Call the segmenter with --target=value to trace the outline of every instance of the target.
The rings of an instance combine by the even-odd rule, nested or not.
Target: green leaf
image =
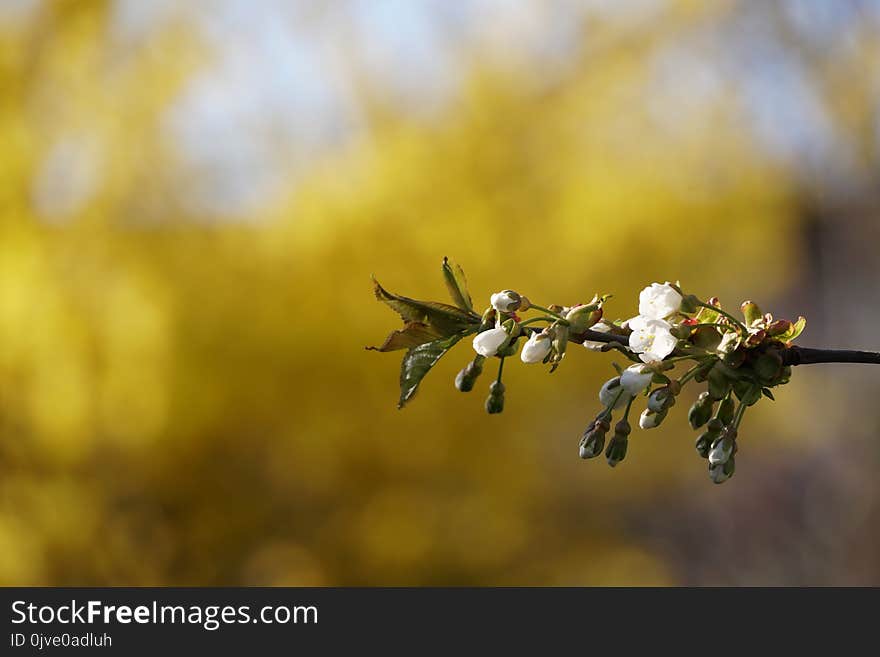
[[[398,405],[399,410],[414,396],[421,381],[445,353],[467,334],[461,333],[452,336],[446,337],[414,347],[406,353],[401,363],[400,384],[400,397]]]
[[[444,336],[440,335],[434,328],[429,325],[419,322],[408,322],[403,329],[392,331],[380,347],[371,346],[366,349],[373,350],[381,352],[385,352],[403,349],[410,349],[419,345],[436,340]]]
[[[444,257],[442,267],[445,282],[452,298],[456,305],[463,310],[473,312],[473,306],[471,298],[469,294],[464,273],[460,266],[449,261],[447,257]]]
[[[438,302],[421,301],[390,293],[386,290],[373,277],[375,297],[385,303],[399,314],[405,322],[417,322],[429,325],[435,329],[439,335],[450,336],[466,328],[475,328],[479,325],[480,317],[474,313],[460,309],[451,305]]]
[[[806,319],[801,316],[797,321],[792,324],[791,328],[776,337],[776,339],[782,342],[790,342],[797,338],[804,330],[806,326]]]
[[[771,401],[775,401],[775,398],[771,390],[765,387],[766,388],[762,388],[762,391],[763,395],[770,399]]]

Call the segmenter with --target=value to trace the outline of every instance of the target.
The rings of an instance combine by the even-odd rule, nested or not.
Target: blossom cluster
[[[498,359],[498,369],[484,406],[490,415],[504,410],[505,387],[501,380],[505,360],[518,354],[523,364],[549,364],[551,373],[562,363],[568,344],[580,344],[591,351],[616,351],[633,363],[625,368],[613,363],[618,374],[604,383],[598,394],[601,409],[581,436],[578,452],[583,459],[604,454],[610,466],[615,466],[626,458],[631,428],[629,418],[638,397],[645,398],[637,423],[645,431],[661,425],[688,383],[706,383],[688,412],[688,423],[697,431],[696,452],[707,461],[710,479],[719,484],[734,475],[738,430],[746,409],[764,397],[773,399],[772,388],[787,383],[792,370],[785,360],[785,351],[804,328],[805,319],[792,322],[765,314],[751,300],[741,304],[741,319],[724,310],[716,297],[705,301],[683,291],[679,283],[651,283],[639,293],[638,314],[625,320],[609,320],[603,316],[609,295],[595,295],[587,304],[539,306],[517,291],[506,289],[493,293],[482,315],[475,312],[460,269],[443,260],[444,275],[456,306],[415,300],[390,294],[376,283],[376,296],[402,315],[406,326],[390,335],[379,351],[407,348],[401,371],[401,406],[414,394],[420,380],[440,357],[462,338],[470,335],[475,357],[459,372],[454,383],[461,392],[472,391],[488,359]],[[619,412],[621,416],[612,429],[613,416]],[[686,364],[684,371],[672,371]]]

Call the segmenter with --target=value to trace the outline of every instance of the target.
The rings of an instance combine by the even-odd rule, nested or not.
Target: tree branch
[[[783,360],[784,364],[793,366],[797,365],[831,363],[853,363],[880,364],[880,353],[867,351],[811,348],[793,346],[783,351]]]
[[[823,349],[792,346],[783,351],[783,364],[792,366],[812,364],[833,363],[847,363],[880,364],[880,352],[861,351],[857,350]],[[605,343],[615,342],[628,345],[628,336],[593,331],[589,329],[579,334],[571,336],[572,341],[580,343],[586,340]]]

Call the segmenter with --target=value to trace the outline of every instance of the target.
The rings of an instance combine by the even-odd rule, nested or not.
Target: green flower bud
[[[745,324],[750,327],[761,321],[763,318],[763,313],[756,303],[752,301],[746,301],[740,306],[745,320]]]
[[[752,366],[755,373],[761,382],[766,385],[774,384],[779,378],[783,368],[783,363],[781,355],[776,350],[770,351],[768,351],[760,355],[754,362]]]
[[[722,425],[727,425],[733,420],[735,409],[735,403],[732,397],[728,396],[720,403],[717,415],[718,419]]]
[[[602,318],[603,312],[600,303],[593,302],[593,303],[575,306],[569,309],[565,316],[569,324],[571,333],[577,334],[594,325]]]
[[[696,450],[701,457],[705,459],[708,458],[712,442],[715,436],[710,431],[706,431],[700,434],[696,440],[695,445]]]
[[[504,406],[504,396],[505,388],[504,384],[499,381],[494,381],[490,386],[490,393],[485,404],[486,411],[490,414],[502,413]]]
[[[728,433],[716,438],[713,442],[708,457],[710,465],[723,464],[733,455],[735,447],[735,434]]]
[[[724,428],[725,424],[718,418],[713,418],[706,424],[706,430],[713,434],[715,436],[719,435]]]
[[[706,424],[711,419],[714,402],[708,392],[702,392],[689,410],[688,417],[688,421],[693,429],[697,429]]]
[[[477,379],[483,371],[483,364],[486,358],[478,354],[472,362],[468,363],[457,375],[455,381],[455,387],[462,392],[470,392],[473,388]]]
[[[605,453],[608,464],[612,467],[614,467],[625,458],[627,449],[628,439],[631,429],[627,420],[621,420],[615,426],[615,431],[609,443]]]
[[[709,475],[712,481],[717,484],[720,484],[726,481],[732,477],[735,471],[735,459],[732,455],[726,462],[709,466]]]
[[[647,408],[655,413],[665,412],[674,405],[676,400],[673,386],[669,385],[658,388],[652,391],[648,397]]]
[[[606,420],[596,420],[588,426],[583,435],[579,444],[579,454],[581,459],[588,459],[599,455],[603,450],[605,443],[605,436],[610,426]]]
[[[624,460],[627,451],[628,439],[626,436],[615,433],[612,437],[605,452],[607,462],[611,467],[615,467],[619,463]]]
[[[709,372],[708,379],[708,391],[709,395],[713,400],[718,401],[727,396],[731,388],[731,383],[720,363],[716,363],[715,367]]]
[[[512,338],[509,342],[506,347],[499,348],[497,355],[501,357],[507,357],[515,355],[517,352],[519,336],[517,336]]]
[[[682,297],[680,309],[682,313],[691,314],[696,313],[700,307],[699,305],[700,301],[694,294],[687,294]]]

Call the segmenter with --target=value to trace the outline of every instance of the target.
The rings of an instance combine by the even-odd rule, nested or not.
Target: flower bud
[[[616,426],[615,432],[610,440],[605,452],[606,459],[609,466],[614,467],[624,459],[626,455],[628,444],[628,431],[625,433],[618,431]]]
[[[701,433],[696,440],[695,445],[696,450],[702,458],[707,459],[711,449],[711,445],[715,435],[708,431]]]
[[[659,412],[656,412],[646,408],[641,414],[639,420],[639,427],[644,430],[655,428],[660,425],[665,418],[668,412],[666,409]]]
[[[485,357],[478,355],[459,372],[455,380],[455,387],[462,392],[471,392],[477,379],[483,371],[483,363]]]
[[[688,416],[688,420],[692,429],[697,429],[706,424],[711,418],[714,402],[708,392],[702,392],[689,410]]]
[[[688,314],[696,313],[699,309],[700,300],[694,294],[688,294],[683,296],[680,308],[681,312]]]
[[[474,350],[480,355],[486,357],[494,356],[502,345],[508,340],[509,335],[506,329],[502,327],[497,327],[479,333],[474,337],[472,342]]]
[[[727,396],[731,388],[731,381],[726,375],[723,364],[718,362],[709,373],[708,380],[708,393],[711,399],[718,401]]]
[[[550,351],[552,344],[551,336],[546,333],[533,333],[526,342],[522,349],[520,356],[523,363],[531,364],[541,362],[546,358]]]
[[[672,384],[655,389],[651,392],[648,398],[647,405],[648,409],[655,413],[665,412],[674,405],[676,400]]]
[[[513,335],[506,345],[502,344],[502,346],[497,350],[497,355],[501,357],[507,357],[515,355],[517,350],[518,344],[519,336],[513,337]]]
[[[620,408],[627,404],[631,396],[621,386],[621,377],[617,376],[607,381],[600,390],[599,395],[599,399],[601,404],[606,407],[610,407],[614,409]]]
[[[763,313],[756,303],[752,301],[745,301],[741,306],[741,310],[745,319],[745,323],[747,327],[753,326],[762,321],[763,317]]]
[[[707,423],[706,427],[707,431],[711,432],[715,436],[719,435],[724,428],[725,424],[718,418],[713,418]]]
[[[765,384],[774,384],[782,372],[783,364],[781,355],[776,350],[768,350],[757,358],[752,365],[753,370],[761,382]]]
[[[602,317],[603,312],[600,303],[595,303],[577,305],[570,308],[565,315],[565,319],[569,322],[571,332],[576,334],[581,332],[597,323]]]
[[[505,388],[504,384],[499,381],[493,381],[489,388],[490,392],[485,404],[486,411],[490,414],[502,413],[504,406],[504,396]]]
[[[654,374],[652,370],[640,364],[630,366],[620,375],[620,384],[626,391],[629,395],[634,397],[644,391],[650,384]]]
[[[503,290],[503,291],[492,294],[490,298],[490,302],[493,308],[500,312],[514,312],[520,308],[522,301],[521,296],[516,292],[512,290]]]
[[[593,421],[584,433],[579,444],[579,452],[580,458],[585,459],[593,458],[601,453],[604,447],[606,433],[610,427],[609,423],[605,419]]]
[[[709,470],[709,475],[712,481],[717,484],[723,483],[732,477],[735,471],[735,459],[732,455],[728,460],[723,463],[715,465],[710,465]]]
[[[735,403],[732,397],[729,396],[722,400],[718,409],[717,418],[722,425],[726,425],[733,421],[735,410]]]
[[[725,434],[717,438],[713,441],[711,449],[708,456],[709,462],[712,465],[723,464],[732,456],[735,445],[734,438],[726,432]]]

